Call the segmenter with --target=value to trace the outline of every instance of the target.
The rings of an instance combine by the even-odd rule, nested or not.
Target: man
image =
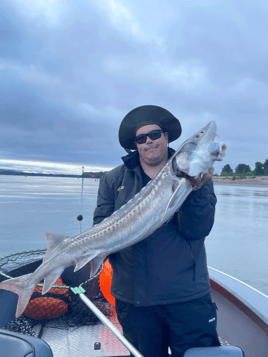
[[[173,357],[182,357],[184,352],[190,347],[219,346],[216,328],[216,309],[211,300],[204,241],[213,226],[216,200],[211,179],[213,169],[201,181],[195,182],[195,189],[187,198],[181,208],[168,223],[166,223],[143,241],[109,256],[113,271],[111,294],[115,297],[117,315],[125,336],[145,357],[168,357],[168,346],[170,346]],[[124,149],[136,150],[122,158],[124,163],[103,176],[100,183],[96,208],[94,214],[94,224],[99,223],[135,196],[150,180],[154,178],[172,155],[175,150],[168,148],[168,143],[178,139],[181,133],[181,126],[179,120],[166,110],[158,106],[146,105],[134,109],[124,117],[119,129],[119,142]]]

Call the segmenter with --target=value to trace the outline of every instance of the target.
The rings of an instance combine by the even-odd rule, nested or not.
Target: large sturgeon
[[[214,141],[216,135],[216,123],[212,121],[184,142],[154,179],[152,180],[132,199],[109,217],[85,232],[73,238],[51,233],[46,233],[48,248],[42,263],[33,273],[5,281],[0,284],[0,288],[14,292],[19,295],[16,313],[17,318],[23,313],[38,282],[44,279],[43,294],[47,292],[66,268],[75,262],[75,271],[79,270],[86,264],[90,262],[92,277],[98,272],[104,260],[109,254],[119,251],[136,243],[147,237],[172,217],[192,191],[194,182],[201,178],[212,166],[215,161],[221,161],[225,153],[225,144]]]

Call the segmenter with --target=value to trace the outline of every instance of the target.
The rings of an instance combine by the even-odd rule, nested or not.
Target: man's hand
[[[201,188],[204,183],[208,181],[208,180],[212,178],[214,172],[214,168],[213,167],[208,170],[208,173],[205,173],[202,178],[198,177],[197,178],[192,180],[191,182],[193,189],[193,191],[195,191]]]

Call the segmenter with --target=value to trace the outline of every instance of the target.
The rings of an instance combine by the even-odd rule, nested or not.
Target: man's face
[[[156,166],[167,161],[168,155],[168,147],[167,149],[168,141],[168,133],[162,133],[160,139],[152,140],[148,135],[146,138],[146,142],[142,144],[136,143],[137,149],[139,153],[141,159],[147,164],[152,166]],[[151,125],[147,125],[140,128],[136,131],[136,136],[143,134],[147,134],[153,130],[162,130],[158,125],[153,124]]]

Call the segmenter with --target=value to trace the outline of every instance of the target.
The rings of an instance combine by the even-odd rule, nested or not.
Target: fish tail
[[[0,284],[0,289],[4,289],[5,290],[10,291],[18,295],[18,300],[16,312],[16,318],[17,318],[23,313],[27,306],[32,294],[33,293],[36,286],[37,285],[29,286],[28,287],[28,282],[32,274],[28,274],[19,277],[6,280],[1,283]]]

